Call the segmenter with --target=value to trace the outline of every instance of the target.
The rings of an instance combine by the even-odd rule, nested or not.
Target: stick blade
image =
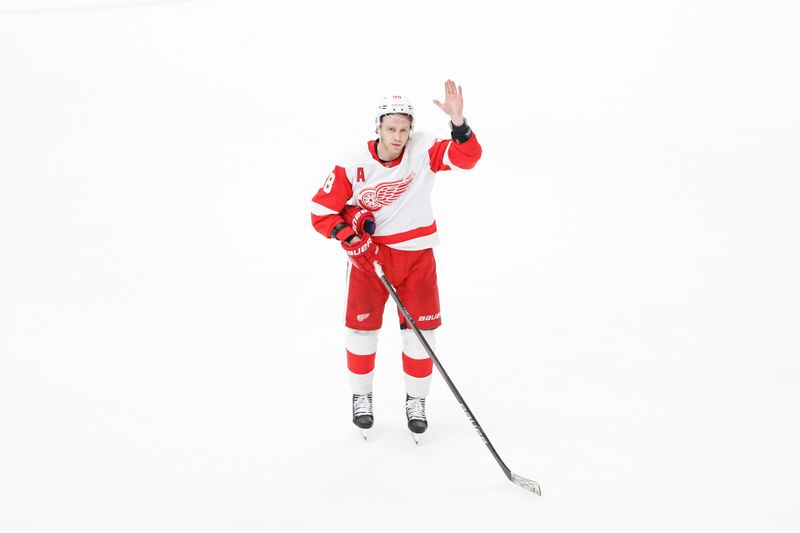
[[[518,485],[524,489],[537,495],[541,497],[541,490],[540,486],[536,481],[525,478],[512,473],[511,474],[511,478],[512,482]]]

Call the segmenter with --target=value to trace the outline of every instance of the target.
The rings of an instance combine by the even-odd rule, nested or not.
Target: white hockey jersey
[[[339,213],[348,204],[370,210],[375,217],[376,229],[372,239],[376,242],[400,250],[421,250],[438,245],[438,237],[431,199],[436,171],[473,168],[483,152],[474,134],[465,142],[459,143],[451,139],[441,140],[421,132],[414,132],[400,157],[390,162],[381,162],[376,153],[377,140],[371,140],[354,153],[340,160],[312,200],[312,223],[316,230],[326,237],[333,237],[332,230],[344,220]]]

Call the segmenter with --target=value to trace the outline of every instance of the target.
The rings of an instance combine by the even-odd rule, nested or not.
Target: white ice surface
[[[348,532],[797,532],[800,360],[800,89],[797,3],[777,1],[567,2],[348,2],[272,4],[245,0],[201,0],[119,8],[128,1],[0,1],[0,532],[210,532],[305,531]],[[405,92],[417,105],[420,127],[447,135],[446,119],[433,104],[448,77],[463,85],[467,116],[486,151],[475,171],[439,176],[434,200],[443,244],[437,250],[444,321],[437,353],[501,455],[514,472],[541,482],[541,499],[508,482],[438,376],[427,404],[431,427],[418,448],[404,427],[403,386],[395,311],[388,306],[379,348],[375,396],[377,425],[365,443],[351,423],[343,344],[343,253],[311,229],[308,201],[329,172],[339,151],[372,136],[372,108],[384,93]]]

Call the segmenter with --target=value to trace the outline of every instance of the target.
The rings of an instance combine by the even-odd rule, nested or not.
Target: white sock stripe
[[[376,353],[378,341],[378,330],[363,331],[346,328],[345,341],[345,346],[348,351],[357,355],[370,355]]]
[[[409,357],[415,359],[424,359],[429,357],[428,353],[412,329],[406,329],[401,332],[403,343],[403,352]],[[431,348],[431,349],[435,350],[436,340],[436,329],[432,330],[423,330],[422,333],[426,341]]]
[[[374,370],[366,374],[356,374],[352,372],[348,372],[348,376],[351,390],[354,394],[365,394],[373,391]]]
[[[424,378],[418,378],[404,374],[405,385],[407,394],[413,397],[420,398],[424,398],[428,396],[432,380],[432,375]]]

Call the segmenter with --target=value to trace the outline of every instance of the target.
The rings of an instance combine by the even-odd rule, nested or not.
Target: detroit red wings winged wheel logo
[[[413,182],[415,172],[411,172],[408,176],[402,179],[380,184],[374,187],[365,188],[359,193],[358,198],[359,202],[367,209],[371,211],[377,211],[383,207],[392,205],[396,200],[406,192]]]

